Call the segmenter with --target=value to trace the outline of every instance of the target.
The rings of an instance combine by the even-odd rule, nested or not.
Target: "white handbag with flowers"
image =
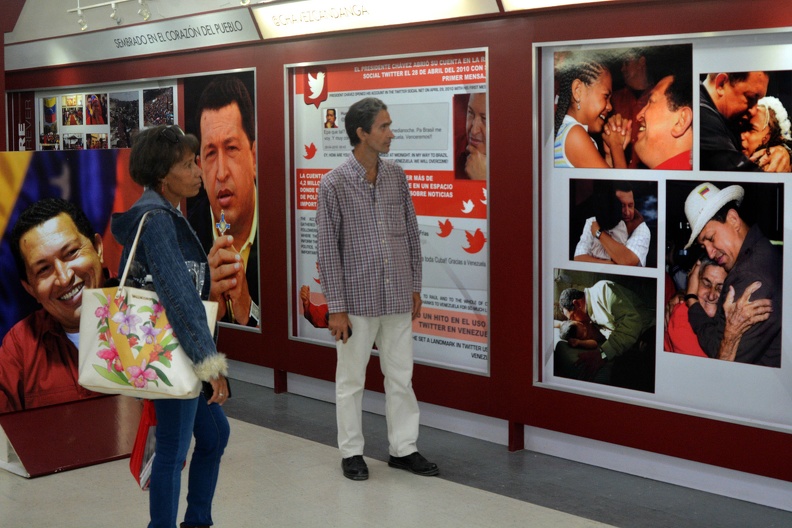
[[[147,399],[188,399],[197,397],[202,386],[194,371],[192,361],[180,345],[167,319],[164,308],[155,292],[126,286],[126,280],[147,213],[140,222],[119,286],[99,289],[86,289],[83,293],[80,327],[79,366],[79,384],[87,389],[101,393],[120,394]],[[218,307],[216,302],[204,301],[210,333],[214,330]]]

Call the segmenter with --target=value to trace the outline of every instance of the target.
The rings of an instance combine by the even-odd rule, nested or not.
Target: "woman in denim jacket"
[[[219,471],[220,460],[228,441],[229,425],[221,406],[228,396],[227,367],[225,356],[217,351],[201,300],[209,297],[210,275],[206,256],[198,239],[179,209],[182,200],[196,195],[201,187],[201,169],[194,163],[199,141],[192,135],[185,135],[177,125],[155,127],[140,132],[135,139],[130,158],[130,173],[133,180],[146,188],[143,195],[128,212],[113,215],[112,234],[124,247],[120,267],[123,271],[141,218],[148,212],[130,273],[138,283],[151,282],[167,314],[170,323],[184,350],[192,360],[198,378],[212,385],[209,400],[203,393],[194,399],[154,399],[157,418],[156,447],[150,482],[150,528],[174,528],[178,511],[181,473],[193,434],[196,443],[189,470],[187,508],[182,528],[212,526],[211,506]]]

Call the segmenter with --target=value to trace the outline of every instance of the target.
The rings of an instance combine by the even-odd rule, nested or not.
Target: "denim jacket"
[[[113,214],[111,230],[117,241],[124,246],[119,269],[121,275],[129,255],[139,223],[144,214],[150,211],[145,221],[127,282],[131,279],[140,286],[148,274],[168,316],[168,320],[186,353],[192,359],[197,376],[204,382],[227,372],[227,364],[224,354],[218,353],[212,334],[209,330],[201,299],[208,299],[210,287],[210,274],[205,253],[195,233],[183,215],[158,193],[147,188],[142,196],[127,212]]]

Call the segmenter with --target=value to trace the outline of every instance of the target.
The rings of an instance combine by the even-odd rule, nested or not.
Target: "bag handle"
[[[142,230],[146,218],[150,211],[147,211],[143,216],[140,221],[133,244],[121,278],[118,290],[119,293],[123,291],[125,284],[127,276],[134,258],[137,246]]]

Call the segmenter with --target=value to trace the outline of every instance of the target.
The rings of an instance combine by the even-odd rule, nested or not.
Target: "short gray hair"
[[[387,106],[382,100],[372,97],[368,97],[354,103],[348,110],[345,117],[345,128],[351,143],[353,147],[360,143],[360,139],[357,134],[357,129],[361,128],[369,134],[378,114],[383,110],[387,110]]]

